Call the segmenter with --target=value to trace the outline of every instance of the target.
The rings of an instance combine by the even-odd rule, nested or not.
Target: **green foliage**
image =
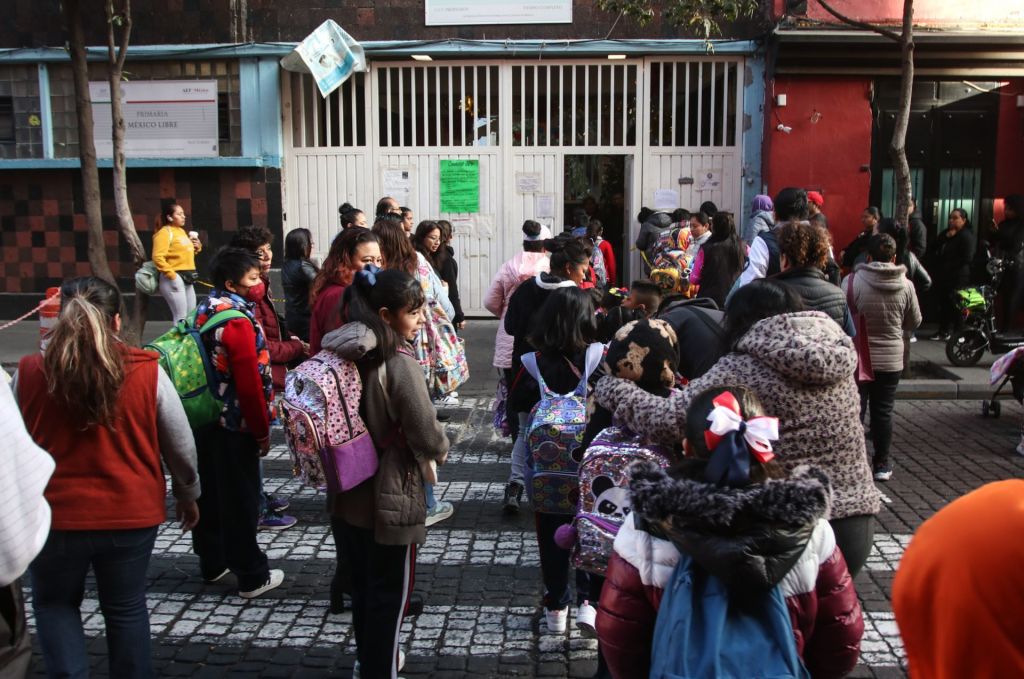
[[[599,0],[597,4],[599,8],[612,12],[618,12],[642,26],[647,25],[655,16],[655,6],[660,7],[663,16],[669,23],[694,30],[706,40],[721,33],[720,22],[731,22],[754,15],[760,5],[757,0]]]

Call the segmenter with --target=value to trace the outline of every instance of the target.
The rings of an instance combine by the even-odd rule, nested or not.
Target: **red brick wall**
[[[1024,108],[1017,107],[1017,95],[1024,95],[1024,77],[1009,81],[1007,86],[1000,89],[1000,93],[1006,96],[1000,97],[999,123],[997,134],[995,192],[996,201],[995,210],[995,220],[1002,220],[1002,199],[1009,194],[1024,194],[1024,117]]]

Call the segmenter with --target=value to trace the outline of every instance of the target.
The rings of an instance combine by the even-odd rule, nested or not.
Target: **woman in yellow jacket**
[[[172,319],[176,322],[186,317],[196,306],[194,284],[198,276],[195,265],[195,255],[203,249],[196,232],[187,233],[184,229],[186,218],[182,207],[177,204],[170,204],[163,209],[161,219],[162,225],[154,235],[153,241],[152,258],[153,263],[160,272],[159,291],[166,301],[171,311]]]

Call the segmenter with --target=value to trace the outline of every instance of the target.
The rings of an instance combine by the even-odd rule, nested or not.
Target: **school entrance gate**
[[[316,256],[323,257],[339,228],[338,206],[347,201],[365,211],[370,222],[377,198],[390,194],[413,210],[415,220],[443,218],[453,222],[463,308],[468,316],[488,316],[482,301],[496,268],[521,249],[521,224],[533,218],[559,233],[577,207],[589,207],[603,222],[618,257],[625,284],[640,271],[638,254],[631,247],[637,231],[636,215],[641,206],[672,206],[694,209],[707,199],[742,218],[742,135],[744,56],[698,57],[686,56],[608,60],[433,62],[372,62],[369,72],[356,74],[324,100],[309,75],[283,72],[285,230],[302,227],[312,230]],[[477,213],[441,212],[441,160],[476,160],[479,164],[479,208]]]

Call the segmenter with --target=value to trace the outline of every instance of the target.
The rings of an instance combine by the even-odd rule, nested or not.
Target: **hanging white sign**
[[[572,0],[425,0],[426,26],[460,25],[572,23]]]
[[[121,88],[125,128],[125,157],[169,158],[174,157],[217,157],[219,152],[217,80],[187,80],[183,81],[134,81],[122,83]],[[109,82],[89,82],[94,118],[93,135],[98,157],[109,158],[113,156],[111,100]]]

